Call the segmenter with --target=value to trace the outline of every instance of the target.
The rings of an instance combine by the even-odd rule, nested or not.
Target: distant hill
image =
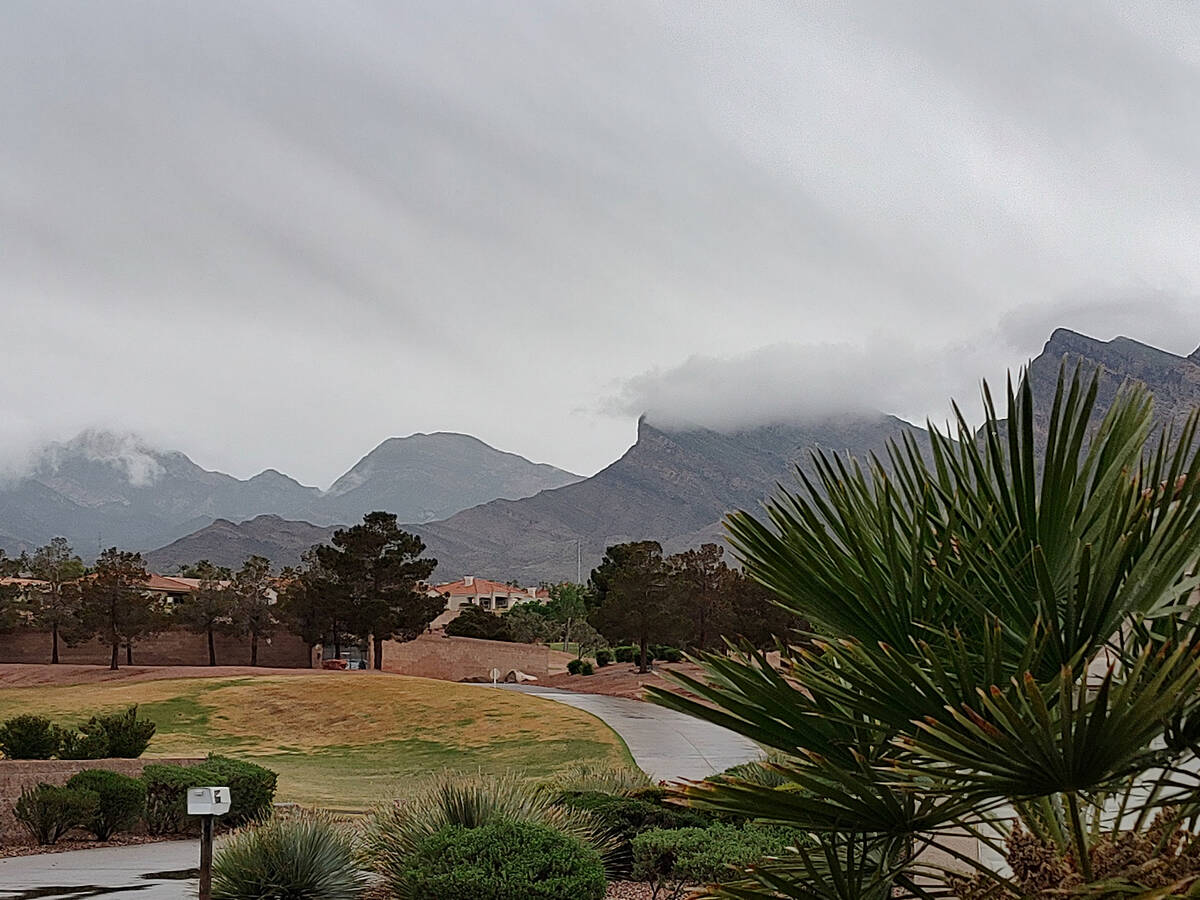
[[[585,577],[607,545],[623,540],[654,538],[672,551],[723,538],[721,519],[732,509],[756,510],[780,483],[793,484],[795,465],[808,469],[811,447],[863,457],[873,452],[882,455],[888,440],[908,432],[927,447],[926,431],[893,417],[872,418],[772,426],[724,435],[708,431],[672,431],[641,422],[637,442],[620,460],[586,481],[520,501],[487,503],[418,529],[448,574],[483,573],[524,583],[575,577],[577,541]],[[1200,404],[1200,348],[1187,359],[1123,337],[1105,343],[1065,329],[1056,330],[1030,368],[1037,397],[1051,397],[1063,362],[1082,365],[1086,374],[1100,369],[1097,423],[1127,378],[1143,382],[1155,396],[1158,423],[1179,423]],[[1044,436],[1048,423],[1044,415],[1034,424]]]
[[[61,534],[86,558],[93,557],[101,547],[113,546],[141,550],[162,546],[222,519],[238,522],[265,514],[322,525],[354,523],[370,510],[385,509],[415,521],[444,516],[498,497],[519,498],[576,481],[579,476],[496,449],[469,435],[441,433],[386,440],[323,493],[271,468],[246,480],[201,468],[181,452],[160,450],[135,436],[88,430],[70,441],[43,446],[21,476],[0,481],[0,548],[12,553],[33,548]]]
[[[168,573],[182,566],[206,559],[215,564],[236,569],[250,556],[257,555],[270,559],[276,567],[297,565],[303,552],[315,544],[327,542],[335,529],[298,521],[289,521],[273,515],[262,515],[241,523],[220,519],[193,533],[146,554],[147,566],[153,571]]]
[[[396,513],[400,520],[419,523],[448,517],[459,511],[497,498],[519,499],[579,481],[581,477],[545,464],[536,464],[516,454],[502,452],[473,437],[461,434],[435,433],[388,439],[337,480],[322,497],[321,506],[327,518],[348,523],[360,519],[364,513],[380,509]]]
[[[795,465],[809,466],[809,449],[818,446],[832,452],[862,456],[883,450],[888,439],[907,433],[927,444],[925,431],[890,415],[863,418],[829,419],[797,425],[774,425],[724,434],[709,430],[667,430],[641,420],[636,443],[619,460],[587,480],[518,501],[494,501],[459,513],[443,521],[416,526],[447,577],[475,573],[527,583],[576,577],[577,549],[584,577],[610,543],[653,538],[673,550],[719,536],[721,518],[732,509],[755,509],[782,482],[793,483]]]
[[[1127,379],[1138,381],[1146,386],[1154,396],[1156,421],[1161,425],[1182,423],[1200,403],[1200,348],[1185,358],[1125,337],[1117,337],[1107,343],[1061,327],[1053,333],[1039,356],[1032,361],[1030,371],[1036,396],[1053,396],[1061,365],[1065,362],[1072,370],[1078,364],[1088,376],[1099,370],[1098,400],[1094,423],[1098,423]],[[1043,436],[1048,426],[1048,419],[1043,412],[1035,417],[1035,426]]]
[[[812,447],[860,457],[883,453],[888,440],[908,434],[927,447],[926,431],[894,417],[881,414],[772,425],[729,433],[700,429],[669,429],[642,419],[636,442],[620,459],[587,480],[495,450],[464,435],[421,435],[384,442],[323,494],[274,472],[244,482],[200,469],[180,454],[93,452],[109,470],[97,478],[68,451],[14,489],[0,490],[0,543],[44,526],[39,518],[73,517],[85,523],[81,535],[98,520],[141,528],[177,529],[150,558],[163,567],[204,558],[232,566],[255,552],[280,564],[294,563],[308,544],[328,539],[331,523],[355,521],[369,509],[390,509],[422,536],[439,563],[438,578],[474,574],[527,584],[575,577],[577,563],[585,577],[610,543],[652,537],[671,551],[720,538],[722,516],[734,509],[754,510],[782,484],[793,485],[795,466],[807,467]],[[1184,358],[1123,337],[1105,342],[1059,328],[1030,367],[1038,396],[1050,396],[1063,361],[1101,372],[1100,409],[1106,409],[1127,377],[1144,382],[1155,396],[1159,422],[1178,422],[1200,403],[1200,349]],[[242,516],[215,512],[221,504],[247,503],[253,486],[256,504],[273,502],[294,512],[258,509]],[[446,515],[439,512],[484,496],[488,499]]]

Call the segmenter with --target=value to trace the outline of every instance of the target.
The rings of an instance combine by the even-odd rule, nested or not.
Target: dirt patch
[[[685,693],[675,682],[664,676],[668,672],[676,672],[698,679],[702,676],[701,668],[691,662],[677,663],[657,663],[649,673],[638,673],[636,665],[625,663],[615,663],[605,667],[596,669],[592,676],[553,675],[537,683],[541,685],[582,693],[589,693],[640,700],[645,700],[645,687],[652,686]]]
[[[325,674],[331,677],[353,677],[353,673],[326,672],[322,670],[239,666],[123,666],[115,672],[106,666],[70,664],[0,664],[0,687],[32,687],[46,685],[69,685],[108,682],[131,682],[187,678],[203,678],[272,675],[302,675]]]

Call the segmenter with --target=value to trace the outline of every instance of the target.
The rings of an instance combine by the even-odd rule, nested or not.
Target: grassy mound
[[[280,773],[278,800],[346,809],[363,809],[390,797],[408,796],[424,787],[432,776],[444,770],[498,774],[514,770],[541,780],[583,762],[614,765],[631,764],[623,743],[608,727],[585,712],[534,697],[470,685],[370,673],[302,673],[44,686],[0,689],[0,720],[30,710],[62,723],[81,722],[97,712],[118,711],[134,704],[159,727],[146,756],[189,756],[216,752],[250,758]]]

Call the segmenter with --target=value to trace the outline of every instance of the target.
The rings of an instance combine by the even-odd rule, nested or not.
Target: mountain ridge
[[[202,468],[181,451],[157,449],[139,436],[87,429],[68,441],[48,443],[32,458],[26,472],[0,481],[0,547],[10,553],[30,550],[55,536],[64,535],[89,559],[97,546],[120,546],[141,551],[159,547],[221,519],[239,523],[265,513],[322,526],[353,523],[383,502],[407,520],[442,517],[500,496],[518,498],[578,480],[580,476],[497,449],[473,436],[446,432],[389,439],[364,456],[347,475],[369,460],[373,461],[353,489],[334,494],[309,486],[271,467],[245,479]],[[414,499],[408,506],[397,493],[397,484]]]

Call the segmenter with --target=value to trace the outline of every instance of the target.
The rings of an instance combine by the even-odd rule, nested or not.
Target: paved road
[[[197,896],[197,881],[182,877],[198,864],[198,841],[174,841],[163,843],[65,852],[0,860],[0,900],[91,900],[182,900]]]
[[[570,705],[595,715],[606,723],[624,739],[638,766],[656,781],[699,780],[737,764],[761,758],[764,754],[753,742],[729,730],[677,712],[640,701],[593,694],[578,693],[531,685],[498,685],[505,689],[516,690]]]

